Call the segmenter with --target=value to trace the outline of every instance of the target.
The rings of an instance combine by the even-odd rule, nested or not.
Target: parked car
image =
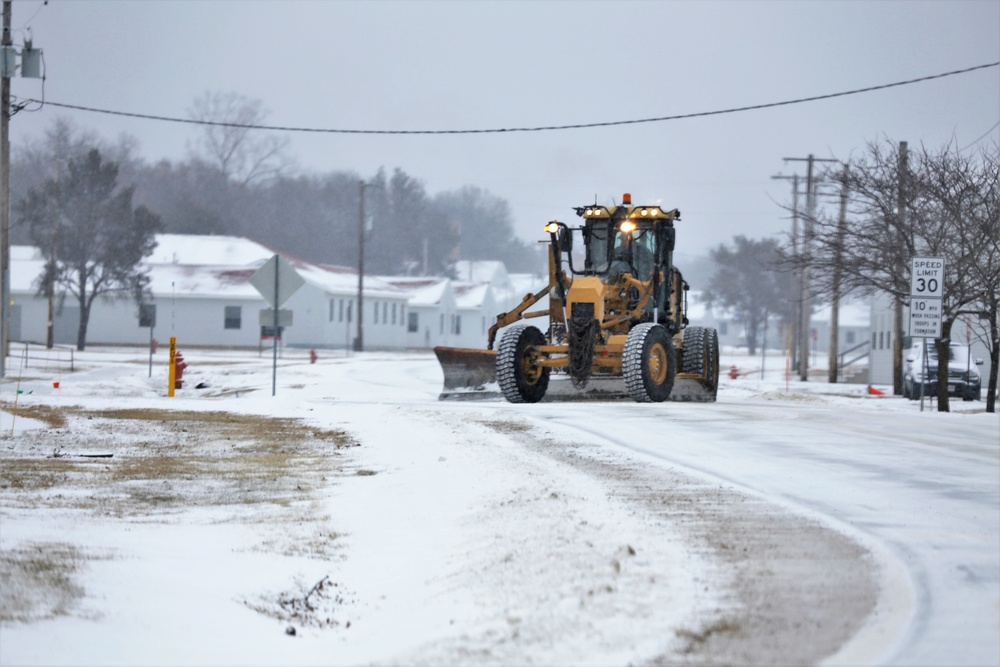
[[[923,395],[930,397],[937,396],[938,354],[932,339],[917,339],[905,355],[903,387],[903,396],[916,401],[921,395],[921,384],[923,384]],[[973,358],[969,346],[953,342],[949,344],[948,375],[948,395],[961,398],[965,401],[981,400],[981,374],[978,367],[983,365],[983,359]],[[926,341],[926,355],[927,373],[923,372],[925,358],[924,347]]]

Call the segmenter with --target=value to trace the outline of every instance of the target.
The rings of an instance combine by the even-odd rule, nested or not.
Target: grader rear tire
[[[499,386],[506,399],[512,403],[532,403],[540,401],[546,393],[549,381],[550,369],[533,364],[532,347],[546,344],[546,338],[539,329],[533,326],[518,324],[510,327],[504,331],[500,341],[496,363],[496,375]]]
[[[676,372],[675,352],[672,340],[665,327],[652,323],[644,323],[633,328],[628,334],[623,353],[623,373],[628,394],[637,402],[661,402],[667,399],[672,391]]]
[[[690,326],[684,330],[681,369],[683,373],[699,375],[704,379],[707,392],[704,397],[693,399],[709,402],[717,400],[719,371],[719,349],[716,329]]]

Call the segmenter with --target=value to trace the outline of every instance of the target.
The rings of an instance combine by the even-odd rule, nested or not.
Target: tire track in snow
[[[696,662],[750,664],[813,664],[831,657],[867,661],[885,656],[889,646],[895,643],[900,628],[894,625],[891,632],[865,633],[861,641],[854,640],[878,602],[878,589],[870,556],[863,545],[822,523],[775,505],[760,496],[703,479],[705,473],[680,472],[676,466],[651,465],[648,451],[636,449],[619,427],[636,406],[628,405],[617,411],[619,429],[584,425],[566,414],[568,406],[562,405],[556,410],[541,410],[542,414],[520,414],[557,439],[551,445],[534,444],[556,459],[589,472],[607,485],[608,493],[661,516],[682,531],[699,552],[717,562],[724,573],[717,584],[736,608],[705,620],[703,627],[691,632],[687,653],[664,655],[655,663]],[[629,451],[633,455],[609,454],[607,446]],[[697,418],[685,420],[697,423],[710,420]],[[648,408],[637,410],[649,417]]]

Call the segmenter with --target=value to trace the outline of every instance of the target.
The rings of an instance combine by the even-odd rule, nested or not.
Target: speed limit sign
[[[945,262],[943,258],[925,258],[912,258],[909,332],[910,336],[935,338],[941,336],[943,287]]]
[[[911,283],[910,296],[921,298],[943,298],[944,271],[945,263],[943,258],[924,258],[912,258]]]

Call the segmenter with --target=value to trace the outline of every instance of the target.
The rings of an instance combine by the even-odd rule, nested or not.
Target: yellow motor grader
[[[630,194],[624,194],[621,206],[582,206],[574,209],[583,222],[576,228],[555,220],[544,227],[549,236],[549,284],[537,293],[526,295],[517,307],[499,315],[489,331],[487,350],[441,347],[434,348],[444,373],[444,390],[440,398],[460,398],[499,391],[510,402],[538,402],[548,393],[564,396],[629,396],[640,403],[670,400],[715,401],[719,374],[718,336],[714,329],[688,325],[686,310],[687,283],[672,262],[676,233],[673,222],[680,220],[680,212],[655,206],[632,206]],[[583,253],[574,258],[574,234],[582,235]],[[525,320],[544,321],[544,331]],[[493,349],[499,332],[499,347]],[[541,302],[538,310],[529,310]]]

